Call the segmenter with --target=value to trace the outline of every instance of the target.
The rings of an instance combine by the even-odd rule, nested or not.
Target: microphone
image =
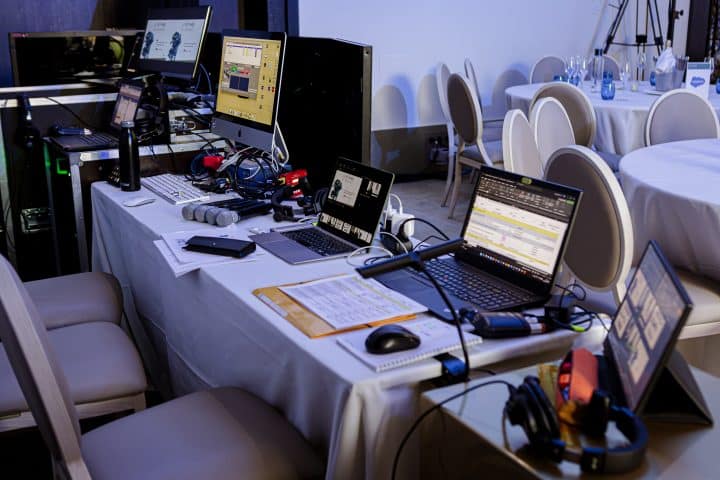
[[[356,271],[364,278],[370,278],[380,274],[416,265],[417,263],[432,259],[458,250],[463,243],[463,238],[457,238],[418,251],[414,251],[404,254],[395,256],[387,260],[376,262],[370,265],[356,268]]]
[[[225,209],[221,209],[221,212],[216,216],[215,221],[216,225],[220,227],[224,227],[239,221],[239,215],[235,212],[231,210]]]

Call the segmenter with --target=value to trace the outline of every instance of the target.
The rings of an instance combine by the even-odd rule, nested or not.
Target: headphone
[[[642,463],[648,442],[648,432],[641,420],[629,409],[605,403],[606,412],[605,418],[615,422],[618,429],[628,440],[630,444],[608,449],[595,447],[569,448],[560,437],[559,423],[554,409],[541,386],[537,377],[527,375],[521,385],[511,393],[505,405],[504,413],[512,425],[520,425],[527,436],[532,449],[558,463],[564,460],[579,463],[582,472],[601,473],[623,473],[634,469]],[[598,425],[592,425],[592,432],[582,429],[586,433],[597,433]],[[607,425],[606,421],[602,426],[603,433]]]
[[[323,188],[319,189],[311,195],[309,183],[305,177],[300,180],[299,184],[294,186],[286,185],[276,190],[271,197],[271,203],[273,210],[273,218],[276,222],[287,221],[299,221],[295,214],[310,215],[319,214],[328,195],[328,188]],[[297,205],[303,209],[298,210],[289,205],[285,205],[281,202],[285,200],[291,199],[293,194],[299,187],[305,195],[297,200]]]

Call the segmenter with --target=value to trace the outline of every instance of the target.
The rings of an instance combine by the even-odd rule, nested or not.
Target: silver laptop
[[[358,248],[369,246],[374,239],[394,178],[394,174],[342,158],[338,162],[329,188],[327,198],[319,215],[317,225],[300,225],[296,228],[249,236],[261,247],[292,265],[346,256]]]
[[[455,309],[470,307],[480,311],[515,310],[545,303],[550,296],[582,194],[580,190],[484,166],[480,172],[473,199],[470,203],[462,232],[464,243],[452,258],[443,258],[426,262],[425,267],[443,287]],[[446,320],[452,320],[451,313],[433,285],[422,273],[411,268],[375,276],[376,280],[426,306],[433,313]]]

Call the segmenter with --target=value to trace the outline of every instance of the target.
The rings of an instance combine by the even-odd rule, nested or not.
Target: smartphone
[[[186,250],[212,254],[242,258],[255,251],[256,247],[256,242],[220,237],[194,236],[188,240],[184,248]]]

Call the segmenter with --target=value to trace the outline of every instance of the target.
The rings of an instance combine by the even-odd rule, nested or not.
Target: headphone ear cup
[[[527,376],[524,381],[523,386],[526,390],[528,398],[528,405],[536,421],[538,434],[550,439],[557,439],[560,435],[559,423],[553,406],[541,386],[537,377],[531,376]]]

